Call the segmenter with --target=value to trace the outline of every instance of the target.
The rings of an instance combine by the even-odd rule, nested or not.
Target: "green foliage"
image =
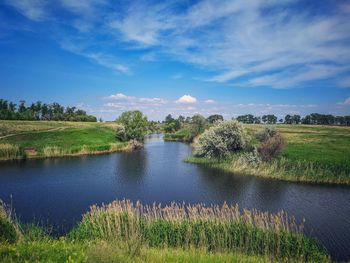
[[[216,114],[212,115],[210,115],[207,119],[208,123],[213,124],[219,121],[223,121],[224,120],[222,115]]]
[[[144,114],[140,111],[136,110],[135,111],[131,111],[123,112],[121,115],[117,120],[117,122],[123,125],[125,129],[125,136],[126,140],[130,140],[135,139],[139,141],[143,141],[147,131],[148,124],[147,117],[143,115]]]
[[[198,143],[195,148],[195,155],[208,157],[209,158],[225,158],[230,154],[234,152],[242,150],[246,147],[248,143],[248,139],[242,125],[236,121],[223,121],[205,131],[200,137]]]
[[[0,243],[5,242],[9,243],[13,243],[17,241],[18,237],[18,234],[15,225],[12,221],[9,215],[7,208],[4,203],[0,200]]]
[[[0,218],[0,243],[3,242],[14,243],[15,241],[16,243],[17,237],[18,239],[16,230],[14,226],[10,221],[3,218]]]
[[[17,105],[13,103],[6,100],[0,99],[0,120],[39,120],[62,121],[68,121],[91,122],[95,122],[97,121],[96,117],[89,115],[84,111],[76,108],[77,107],[67,107],[65,108],[58,103],[46,104],[39,101],[35,103],[33,103],[28,108],[25,104],[25,101],[20,101],[20,104],[17,110]]]

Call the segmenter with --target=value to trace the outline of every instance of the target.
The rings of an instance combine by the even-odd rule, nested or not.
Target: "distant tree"
[[[292,123],[295,124],[299,124],[301,121],[301,116],[299,115],[293,115],[292,118]]]
[[[275,115],[271,115],[271,114],[269,115],[264,115],[262,116],[262,120],[264,123],[271,124],[276,124],[277,120],[277,117]]]
[[[285,120],[284,123],[287,124],[292,124],[292,116],[288,114],[285,116]]]
[[[211,124],[212,124],[219,121],[223,121],[223,116],[218,114],[213,114],[215,115],[210,115],[207,119],[207,121]]]
[[[251,114],[246,114],[248,115],[243,115],[239,116],[235,119],[237,119],[237,121],[247,124],[251,124],[255,123],[255,119],[256,120],[254,116]]]
[[[169,123],[173,121],[174,120],[171,114],[168,114],[165,119],[165,123]]]
[[[200,134],[200,133],[204,132],[205,129],[207,125],[207,120],[202,115],[198,114],[197,114],[193,116],[192,115],[191,127],[192,133],[196,135]]]
[[[185,117],[181,115],[178,117],[178,121],[181,123],[184,123],[185,121]]]
[[[131,111],[123,112],[119,118],[116,121],[124,126],[125,130],[126,139],[129,140],[134,140],[143,141],[145,136],[147,132],[148,121],[146,116],[144,116],[142,112],[137,110],[133,111]]]

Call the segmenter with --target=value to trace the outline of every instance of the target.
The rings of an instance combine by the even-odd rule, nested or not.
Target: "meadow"
[[[0,121],[0,160],[5,160],[31,158],[68,156],[104,153],[127,150],[128,148],[128,143],[116,140],[115,133],[116,123],[106,123],[68,122],[33,121]]]
[[[291,181],[342,184],[350,184],[350,127],[307,125],[274,125],[286,140],[286,146],[280,159],[262,163],[256,165],[247,161],[244,154],[234,154],[226,159],[220,160],[192,157],[186,159],[187,162],[207,165],[218,169],[222,169],[231,172],[265,177]],[[263,125],[244,125],[253,140],[253,144],[257,143],[254,137],[255,132],[265,126]]]
[[[272,214],[255,210],[240,210],[237,205],[205,206],[201,204],[189,205],[172,203],[168,206],[160,206],[160,204],[144,205],[126,200],[117,200],[109,204],[101,206],[92,206],[89,211],[83,217],[82,221],[70,232],[64,236],[57,238],[50,237],[42,228],[32,225],[22,225],[11,217],[5,212],[4,206],[0,207],[0,256],[4,262],[104,262],[241,262],[329,262],[330,259],[325,250],[312,239],[307,237],[303,233],[303,225],[296,223],[294,219],[283,212]]]

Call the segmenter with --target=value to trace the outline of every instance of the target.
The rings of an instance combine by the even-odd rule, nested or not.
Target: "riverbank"
[[[120,151],[129,151],[130,147],[127,142],[121,142],[116,140],[115,135],[115,129],[117,124],[113,123],[60,122],[39,121],[0,121],[0,161],[24,159],[29,158],[37,158],[58,157],[108,153]]]
[[[314,240],[307,237],[303,234],[303,226],[296,224],[294,220],[282,212],[275,214],[263,213],[256,210],[244,210],[240,212],[239,206],[219,206],[187,205],[174,203],[166,207],[158,205],[148,206],[123,200],[99,207],[93,205],[89,212],[84,215],[82,221],[67,235],[56,239],[46,234],[39,227],[20,225],[3,213],[0,218],[1,233],[0,240],[0,257],[6,262],[30,261],[41,262],[56,261],[81,262],[177,262],[198,262],[198,258],[203,262],[266,262],[277,261],[300,262],[329,262],[329,256]],[[2,242],[7,238],[7,242]]]
[[[191,156],[185,159],[186,162],[205,165],[230,172],[289,181],[315,183],[350,184],[350,127],[344,127],[316,126],[304,125],[275,125],[276,129],[282,134],[286,141],[286,146],[280,159],[268,162],[255,163],[241,153],[235,154],[223,160],[211,159]],[[252,139],[255,132],[265,126],[263,125],[244,125]]]

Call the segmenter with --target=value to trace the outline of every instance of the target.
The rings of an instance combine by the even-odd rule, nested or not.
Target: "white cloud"
[[[14,8],[23,15],[25,16],[29,19],[36,21],[40,21],[44,19],[46,17],[46,13],[45,6],[47,2],[42,0],[7,0],[6,3]]]
[[[135,97],[124,95],[126,94],[121,93],[117,93],[113,95],[111,95],[109,96],[104,99],[111,100],[127,101],[129,101],[134,100],[135,98]]]
[[[344,99],[346,100],[342,102],[338,102],[337,105],[341,105],[339,106],[344,105],[342,106],[346,105],[344,106],[350,105],[350,97],[346,98],[348,99]]]
[[[189,95],[184,95],[181,97],[177,100],[176,99],[176,103],[185,104],[192,104],[197,102],[197,99],[196,98]]]
[[[336,5],[330,7],[335,9],[334,12],[319,14],[308,13],[308,9],[297,13],[290,7],[299,0],[281,1],[272,0],[268,1],[253,0],[248,2],[243,0],[232,1],[228,0],[203,0],[192,6],[184,12],[178,13],[174,11],[173,3],[143,6],[138,8],[132,6],[128,9],[125,16],[114,20],[114,27],[127,41],[131,40],[142,46],[155,46],[161,51],[169,54],[184,62],[196,64],[215,70],[218,74],[204,80],[220,82],[232,81],[241,76],[247,77],[248,81],[241,85],[264,86],[290,88],[297,87],[309,81],[324,79],[343,79],[338,75],[349,72],[350,54],[350,46],[346,43],[350,38],[350,21],[344,11],[337,10]],[[271,7],[268,15],[261,11]],[[271,72],[275,72],[274,77],[269,77]],[[338,65],[336,71],[334,65]]]
[[[215,103],[215,101],[211,99],[207,99],[209,100],[205,100],[204,102],[210,104]]]

